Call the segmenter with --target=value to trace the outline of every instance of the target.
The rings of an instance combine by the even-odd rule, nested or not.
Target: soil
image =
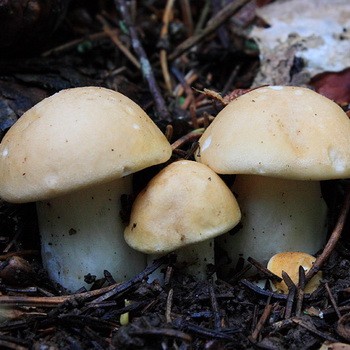
[[[337,349],[336,343],[343,343],[342,349],[350,348],[350,259],[348,222],[339,222],[348,190],[347,180],[322,182],[323,193],[329,207],[328,231],[333,245],[324,252],[325,261],[322,265],[323,277],[320,287],[310,295],[303,295],[301,287],[291,286],[288,296],[271,292],[267,282],[265,290],[251,282],[267,276],[257,263],[244,262],[250,268],[250,274],[238,268],[227,276],[221,276],[220,269],[224,259],[209,268],[208,281],[199,281],[182,273],[173,254],[156,261],[132,280],[118,284],[108,272],[102,280],[91,279],[91,289],[68,294],[49,280],[40,262],[40,239],[37,227],[35,207],[33,203],[19,205],[1,202],[0,209],[0,305],[0,349],[277,349],[318,349],[325,343],[324,349]],[[222,10],[221,1],[174,2],[168,25],[163,27],[163,15],[168,1],[127,1],[136,35],[145,50],[141,53],[133,50],[128,18],[121,8],[124,1],[92,1],[72,0],[65,12],[68,1],[28,1],[40,13],[41,22],[36,27],[35,39],[26,28],[29,19],[37,18],[18,8],[22,15],[14,25],[1,28],[2,35],[8,40],[0,40],[0,129],[1,137],[25,111],[44,98],[62,89],[89,85],[102,86],[122,92],[143,107],[162,130],[167,133],[174,149],[172,161],[183,157],[192,159],[198,136],[192,131],[206,127],[224,104],[221,95],[232,99],[251,87],[259,68],[259,53],[256,46],[245,35],[247,28],[257,20],[254,14],[255,7],[269,1],[242,1],[238,10],[227,7]],[[147,282],[147,275],[160,264],[166,274],[165,283]],[[135,178],[135,194],[143,187],[154,172],[144,171]],[[148,57],[154,79],[136,67],[142,56]],[[161,68],[161,58],[165,54],[167,58],[171,87],[167,88]],[[39,6],[47,2],[59,11],[52,27],[52,12]],[[334,238],[334,231],[343,232],[338,242]],[[117,39],[123,44],[124,52],[115,44]],[[232,177],[224,177],[225,181],[232,182]],[[207,29],[204,35],[199,35],[203,29]],[[126,204],[125,216],[130,208]],[[218,26],[210,27],[217,20]]]

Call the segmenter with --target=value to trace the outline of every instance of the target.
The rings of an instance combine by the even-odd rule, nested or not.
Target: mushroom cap
[[[299,280],[299,266],[302,266],[306,273],[312,266],[316,259],[316,258],[309,254],[302,252],[281,252],[271,257],[266,267],[277,276],[282,277],[282,271],[286,272],[294,283],[297,284]],[[318,287],[322,278],[322,273],[320,270],[306,285],[304,289],[306,293],[311,293],[315,291]],[[288,288],[284,281],[280,282],[274,282],[273,284],[278,291],[287,294],[288,292]]]
[[[350,177],[350,121],[346,114],[337,104],[323,96],[307,88],[286,86],[269,86],[253,90],[237,98],[228,104],[216,117],[199,140],[200,148],[196,156],[196,160],[209,166],[218,173],[227,174],[253,174],[303,180],[318,180],[342,178]]]
[[[205,165],[192,161],[182,160],[170,164],[154,177],[145,188],[137,197],[133,205],[129,224],[124,231],[125,240],[132,248],[148,254],[160,254],[169,252],[196,242],[200,242],[217,236],[230,230],[239,222],[241,215],[237,202],[233,194],[220,177]]]
[[[51,198],[99,183],[112,181],[150,166],[164,162],[171,157],[171,147],[163,134],[142,109],[134,102],[120,93],[102,87],[80,87],[61,91],[43,100],[29,110],[11,127],[0,144],[0,196],[5,200],[11,202],[27,202]]]

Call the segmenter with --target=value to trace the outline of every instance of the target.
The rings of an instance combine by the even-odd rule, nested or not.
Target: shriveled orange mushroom
[[[282,277],[282,271],[286,272],[294,283],[298,285],[299,279],[299,268],[301,265],[306,274],[309,271],[316,259],[315,257],[309,254],[301,252],[281,252],[271,257],[266,267],[277,276]],[[322,273],[320,270],[306,285],[304,291],[307,293],[311,293],[315,291],[320,284],[322,277]],[[288,294],[288,288],[285,282],[281,281],[282,282],[272,282],[277,291],[283,293]]]

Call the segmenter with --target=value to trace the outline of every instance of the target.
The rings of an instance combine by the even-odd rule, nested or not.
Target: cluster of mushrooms
[[[148,260],[175,250],[179,261],[186,263],[188,272],[205,279],[207,264],[214,263],[214,243],[229,255],[233,267],[239,258],[251,256],[263,263],[279,252],[276,266],[281,269],[282,260],[291,262],[298,252],[313,254],[325,244],[327,208],[321,194],[320,180],[346,178],[350,176],[350,120],[337,104],[309,89],[298,87],[269,86],[253,90],[233,100],[219,113],[201,137],[195,160],[180,160],[169,162],[172,150],[168,140],[142,109],[135,103],[120,93],[100,87],[86,87],[64,90],[42,101],[29,110],[11,127],[0,144],[0,197],[6,201],[15,203],[36,202],[42,250],[42,261],[51,279],[69,291],[74,291],[85,285],[84,278],[88,274],[103,277],[103,270],[108,270],[117,281],[131,278],[145,267]],[[125,226],[120,217],[122,195],[132,193],[132,173],[163,163],[163,168],[138,195],[133,204],[129,224]],[[218,174],[236,174],[233,187],[229,188]],[[315,258],[306,259],[296,266],[311,264]],[[235,235],[230,232],[239,222],[242,226]]]

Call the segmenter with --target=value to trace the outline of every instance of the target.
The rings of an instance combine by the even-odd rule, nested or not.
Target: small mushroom
[[[234,265],[240,256],[246,258],[250,256],[264,264],[275,253],[283,251],[302,251],[313,254],[321,248],[325,241],[325,225],[327,209],[321,193],[320,180],[347,178],[350,174],[350,121],[346,114],[337,104],[309,89],[298,87],[269,86],[256,89],[233,100],[218,114],[199,140],[200,146],[196,160],[207,165],[220,174],[237,174],[233,189],[242,211],[242,228],[234,235],[223,235],[218,240],[218,244],[227,251]]]
[[[200,279],[206,278],[207,264],[214,264],[214,243],[213,238],[230,230],[239,222],[241,216],[239,208],[233,194],[220,177],[208,167],[193,161],[179,160],[169,165],[160,172],[150,181],[146,187],[137,197],[132,207],[130,222],[126,228],[124,234],[126,242],[133,248],[147,254],[163,255],[172,251],[176,251],[178,257],[177,261],[185,263],[188,267],[186,271]]]
[[[271,257],[266,267],[277,276],[282,277],[282,271],[286,272],[291,279],[297,285],[299,281],[299,268],[301,265],[306,274],[310,270],[313,264],[316,260],[315,256],[302,252],[281,252]],[[322,277],[322,273],[320,270],[306,285],[304,289],[305,293],[311,293],[315,291],[320,284]],[[288,288],[285,282],[281,281],[282,282],[273,282],[273,285],[277,291],[288,295]]]
[[[147,167],[164,162],[170,158],[171,148],[165,137],[143,110],[135,103],[120,93],[108,89],[96,87],[84,87],[64,90],[42,101],[26,112],[8,131],[0,145],[0,196],[6,201],[20,203],[36,201],[41,238],[43,263],[51,278],[68,290],[73,291],[84,285],[84,276],[90,274],[102,278],[104,269],[108,270],[117,280],[129,279],[145,267],[145,257],[129,248],[123,238],[124,225],[121,220],[119,213],[121,209],[120,199],[121,195],[131,193],[131,174]]]

